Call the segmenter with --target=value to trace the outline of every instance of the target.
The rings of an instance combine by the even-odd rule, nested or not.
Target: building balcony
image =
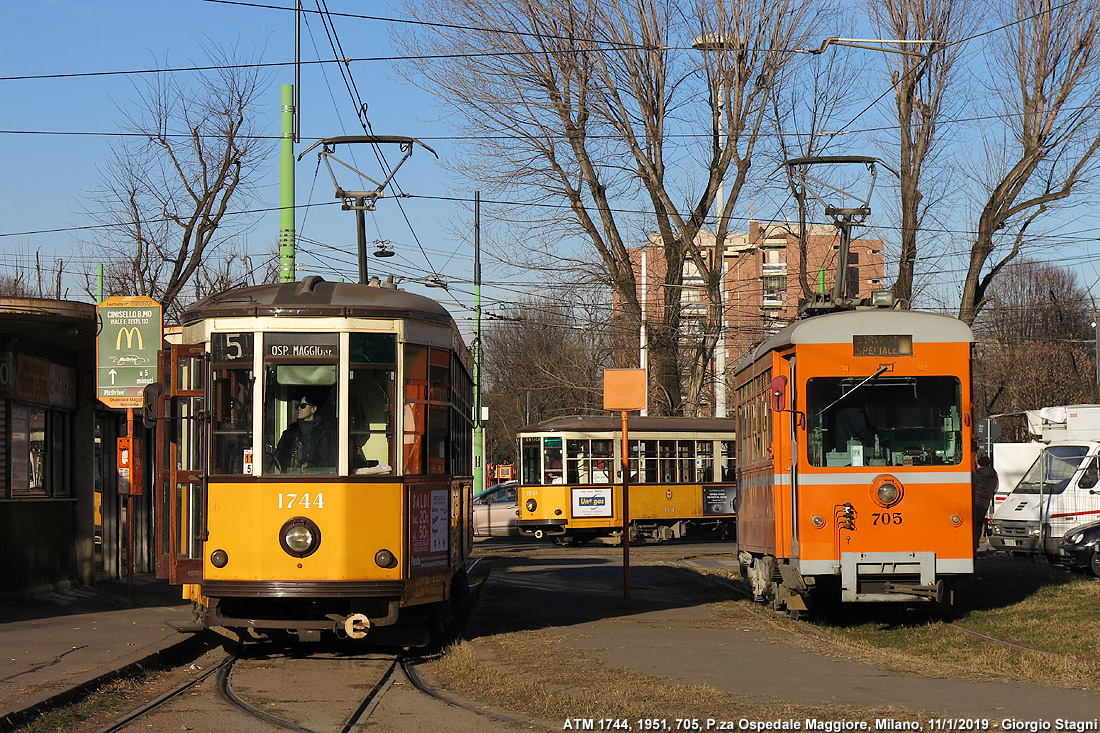
[[[787,265],[785,262],[781,263],[762,263],[761,276],[766,276],[787,275]]]

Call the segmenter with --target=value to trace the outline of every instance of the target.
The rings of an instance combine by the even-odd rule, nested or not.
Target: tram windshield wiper
[[[864,379],[824,408],[819,411],[815,416],[815,420],[827,411],[861,388],[861,387],[875,379],[889,369],[889,365],[882,365],[876,372]]]

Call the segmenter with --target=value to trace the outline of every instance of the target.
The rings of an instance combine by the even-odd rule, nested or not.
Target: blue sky
[[[95,186],[113,134],[121,129],[120,107],[132,103],[140,76],[106,75],[63,78],[1,80],[3,93],[0,210],[0,272],[17,260],[31,267],[38,252],[45,271],[56,271],[55,258],[65,259],[65,287],[73,299],[90,300],[76,271],[95,272],[94,258],[78,244],[88,232],[51,230],[78,227],[89,223],[81,212],[87,191]],[[41,2],[5,3],[0,15],[7,33],[0,51],[0,77],[140,70],[159,66],[184,67],[205,62],[199,44],[204,40],[260,54],[270,64],[294,59],[294,18],[288,11],[191,0],[164,2],[49,0]],[[416,198],[401,200],[402,213],[394,199],[380,201],[376,213],[367,215],[367,240],[390,240],[398,256],[370,261],[371,273],[412,276],[438,272],[470,282],[473,245],[452,235],[446,226],[472,218],[472,203]],[[451,153],[446,130],[434,117],[432,97],[398,82],[386,61],[356,62],[350,66],[375,134],[423,138],[444,157]],[[334,65],[303,68],[301,89],[302,139],[296,153],[318,137],[362,133],[350,96]],[[296,217],[300,234],[348,252],[307,247],[298,257],[298,275],[320,274],[328,279],[356,279],[354,214],[328,204]],[[356,58],[389,56],[387,21],[335,17],[334,24],[346,54]],[[397,178],[403,191],[417,196],[450,197],[451,187],[441,166],[421,148],[402,168]],[[316,157],[311,154],[297,165],[297,204],[333,202],[333,183],[322,165],[315,181]],[[262,125],[273,134],[278,134],[280,84],[294,82],[291,66],[273,69]],[[266,214],[247,236],[246,246],[254,256],[270,252],[278,230],[278,213]],[[320,21],[313,15],[303,27],[302,54],[304,61],[332,55]],[[330,11],[400,18],[389,2],[329,2]],[[267,206],[278,205],[278,145],[259,195]],[[357,162],[374,176],[370,158],[360,153]],[[396,147],[385,150],[391,161],[399,159]]]
[[[18,76],[142,70],[164,65],[183,67],[203,62],[200,42],[238,46],[245,53],[261,53],[269,64],[293,60],[293,13],[283,10],[195,0],[161,2],[62,0],[3,4],[0,14],[6,33],[0,52],[0,87],[5,98],[0,113],[0,273],[17,262],[33,268],[36,252],[43,262],[44,278],[52,281],[56,258],[63,259],[68,297],[87,301],[83,273],[95,271],[95,258],[79,244],[92,236],[75,228],[89,223],[81,211],[123,117],[117,107],[130,104],[143,77],[103,75],[68,78],[11,79]],[[371,274],[421,278],[436,271],[455,284],[450,293],[467,307],[451,309],[468,328],[473,252],[471,182],[452,180],[427,151],[417,150],[398,175],[401,190],[414,196],[405,200],[383,199],[367,220],[367,238],[391,241],[397,257],[370,260]],[[307,243],[298,258],[299,273],[355,279],[355,215],[332,204],[332,183],[323,167],[314,180],[316,158],[311,155],[297,166],[297,204],[321,204],[296,217],[300,234],[329,248]],[[398,80],[386,61],[361,61],[350,65],[376,134],[419,137],[446,158],[456,154],[434,98]],[[334,65],[303,67],[301,102],[303,140],[297,152],[317,137],[362,133],[351,99]],[[330,11],[377,16],[382,19],[333,18],[346,54],[354,58],[391,56],[388,19],[402,16],[390,1],[327,0]],[[1065,217],[1066,244],[1032,253],[1078,271],[1083,286],[1096,288],[1100,275],[1094,252],[1095,185],[1078,210]],[[516,302],[525,285],[498,286],[507,268],[483,252],[486,301]],[[259,258],[271,251],[279,226],[275,211],[262,217],[241,244]],[[262,124],[273,134],[277,133],[280,84],[294,81],[290,66],[273,69]],[[307,15],[302,44],[304,61],[332,55],[317,15]],[[951,302],[964,266],[958,259],[930,264],[946,302]],[[278,203],[277,147],[260,194],[268,207]],[[745,202],[748,215],[765,219],[786,214],[764,199]],[[879,70],[867,73],[867,98],[878,97],[886,82]],[[887,227],[891,209],[874,202],[872,220]],[[882,120],[871,113],[852,121],[852,128],[873,128]],[[963,209],[952,212],[960,221],[929,224],[964,231]],[[442,290],[426,290],[408,282],[402,286],[448,300]],[[365,154],[356,159],[368,173],[379,174]],[[483,240],[491,236],[489,218],[483,213]],[[952,245],[958,253],[967,247],[965,237]],[[873,51],[858,58],[874,66]],[[959,112],[964,119],[976,113],[968,107]],[[875,154],[866,144],[853,152]],[[986,72],[979,66],[972,70],[980,80]],[[946,127],[945,134],[966,137]]]

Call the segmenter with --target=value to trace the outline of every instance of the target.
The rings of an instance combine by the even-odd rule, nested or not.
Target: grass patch
[[[48,711],[27,725],[16,730],[27,733],[69,733],[82,730],[96,730],[141,704],[144,700],[156,697],[160,692],[148,692],[148,688],[158,688],[158,683],[155,675],[141,671],[132,676],[111,682],[91,693],[75,704]]]
[[[875,652],[883,657],[877,662],[926,676],[941,677],[967,676],[1022,680],[1085,689],[1100,689],[1100,593],[1100,583],[1032,560],[1003,555],[980,559],[976,575],[957,586],[955,610],[942,619],[921,608],[900,611],[862,607],[818,621],[820,628],[850,644],[856,644],[873,661]],[[955,624],[1035,651],[993,644],[950,625]]]
[[[501,633],[452,646],[442,658],[425,666],[435,685],[470,699],[485,701],[506,713],[540,720],[557,729],[565,718],[582,717],[639,719],[710,718],[721,720],[786,718],[828,720],[923,719],[917,712],[893,707],[860,708],[849,706],[809,706],[785,702],[735,701],[731,695],[710,686],[674,684],[664,679],[608,665],[599,659],[568,645],[569,635],[549,633],[547,629]]]

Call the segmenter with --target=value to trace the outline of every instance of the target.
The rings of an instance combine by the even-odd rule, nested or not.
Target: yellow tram
[[[323,632],[422,645],[445,618],[449,601],[466,590],[464,562],[473,546],[470,520],[473,392],[468,351],[449,313],[434,300],[378,284],[331,283],[309,276],[300,282],[240,288],[207,298],[188,309],[182,319],[184,343],[162,352],[156,485],[158,573],[182,585],[200,623],[233,636],[289,632],[313,641]]]
[[[630,541],[661,541],[709,530],[725,537],[734,531],[734,420],[716,418],[640,417],[631,419],[628,428],[629,477]],[[517,528],[521,535],[553,539],[562,545],[602,538],[619,541],[622,534],[621,420],[617,417],[574,416],[549,419],[523,428],[518,434],[520,461]]]

